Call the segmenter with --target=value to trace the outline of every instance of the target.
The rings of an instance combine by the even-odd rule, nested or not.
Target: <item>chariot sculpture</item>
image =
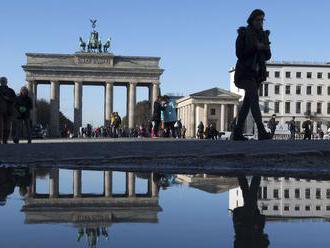
[[[95,19],[90,19],[90,21],[92,25],[92,29],[87,45],[86,43],[82,38],[81,36],[79,40],[81,42],[79,43],[80,49],[81,52],[96,53],[108,53],[110,49],[111,45],[111,38],[108,38],[108,39],[104,45],[102,45],[102,42],[100,36],[99,38],[99,34],[95,29],[97,20]],[[87,46],[87,50],[86,52],[86,48]]]

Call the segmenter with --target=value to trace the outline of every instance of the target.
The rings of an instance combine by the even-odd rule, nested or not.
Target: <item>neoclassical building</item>
[[[303,123],[309,115],[314,122],[314,133],[319,127],[325,131],[330,127],[330,63],[301,62],[289,61],[272,61],[267,63],[267,80],[261,86],[259,90],[260,100],[260,105],[265,125],[274,113],[281,126],[287,127],[287,123],[295,116],[297,125],[301,129]],[[235,68],[230,69],[230,88],[231,92],[244,96],[244,90],[237,88],[234,83],[234,78]]]
[[[176,101],[177,105],[178,117],[186,127],[187,131],[186,135],[189,137],[195,137],[197,129],[198,124],[202,121],[205,127],[209,123],[214,124],[219,131],[225,131],[229,130],[229,126],[231,122],[237,113],[237,109],[239,102],[240,95],[236,94],[220,88],[213,88],[195,93],[179,99]]]

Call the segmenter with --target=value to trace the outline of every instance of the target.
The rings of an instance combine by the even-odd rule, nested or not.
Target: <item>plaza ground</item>
[[[0,166],[57,166],[63,168],[107,169],[116,170],[147,171],[152,171],[166,173],[218,173],[225,174],[230,173],[273,174],[293,174],[301,176],[325,176],[330,175],[330,140],[318,140],[306,141],[302,140],[294,141],[286,140],[248,141],[242,142],[215,140],[202,140],[188,139],[184,140],[172,139],[124,139],[69,139],[35,140],[33,144],[16,144],[0,145]]]

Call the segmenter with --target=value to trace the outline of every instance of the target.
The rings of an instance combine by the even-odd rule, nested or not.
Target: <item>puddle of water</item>
[[[330,240],[328,233],[330,212],[330,181],[313,179],[301,179],[290,177],[240,176],[232,177],[228,176],[200,174],[192,175],[177,174],[173,175],[167,174],[87,170],[20,168],[0,168],[0,247],[313,247],[326,247]]]

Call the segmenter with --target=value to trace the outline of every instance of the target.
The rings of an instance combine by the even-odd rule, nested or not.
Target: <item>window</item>
[[[308,204],[306,207],[305,205],[305,210],[308,211],[310,211],[310,206]]]
[[[264,96],[267,97],[268,95],[269,84],[264,84]]]
[[[296,72],[296,78],[301,78],[301,72]]]
[[[328,79],[330,79],[330,73],[328,73]]]
[[[280,198],[279,197],[279,190],[278,189],[274,189],[273,193],[273,197],[276,199]]]
[[[307,102],[306,105],[306,114],[309,115],[311,114],[311,102]]]
[[[262,208],[262,210],[268,210],[268,206],[267,205],[263,205]]]
[[[287,72],[285,73],[286,77],[286,78],[290,78],[291,76],[291,72]]]
[[[317,86],[317,93],[318,95],[322,95],[322,86]]]
[[[263,84],[261,84],[259,88],[259,96],[263,96]]]
[[[327,106],[327,114],[330,114],[330,103],[328,101]]]
[[[286,85],[285,89],[285,93],[288,94],[290,94],[290,85]]]
[[[280,71],[275,71],[275,76],[274,74],[275,78],[280,78]]]
[[[330,95],[330,86],[328,86],[327,89],[327,94]]]
[[[318,79],[322,79],[322,72],[318,72],[317,75],[317,77]]]
[[[321,189],[320,188],[316,188],[316,199],[321,199]]]
[[[274,90],[275,95],[276,94],[280,94],[280,85],[275,85]],[[330,90],[330,87],[329,88]],[[330,91],[329,90],[329,92],[330,92]],[[330,94],[329,93],[329,95],[330,95]]]
[[[268,102],[264,102],[264,113],[269,113],[269,102],[267,101]]]
[[[280,101],[279,103],[278,101],[274,103],[274,111],[275,113],[279,113],[280,111],[279,112],[280,106]]]
[[[297,86],[296,87],[296,94],[299,95],[301,94],[301,86],[299,85]]]
[[[296,205],[294,209],[295,211],[299,211],[300,210],[300,206],[298,205]]]
[[[328,211],[330,211],[330,206],[328,204],[326,207],[327,212]]]
[[[306,189],[305,190],[305,197],[306,199],[310,199],[310,189],[308,188]]]
[[[306,90],[306,94],[309,95],[311,95],[312,91],[312,86],[307,86]]]
[[[285,102],[285,113],[289,114],[290,112],[290,102]]]
[[[312,78],[312,72],[307,72],[307,78],[310,79]]]
[[[279,210],[279,206],[278,205],[274,205],[273,208],[274,211],[278,211]]]
[[[296,113],[299,114],[301,113],[301,102],[296,102]]]
[[[269,78],[269,71],[266,71],[266,77]]]
[[[321,210],[321,206],[319,205],[316,206],[316,211],[320,211]]]
[[[216,110],[213,108],[210,109],[210,114],[212,115],[216,115]]]
[[[284,192],[284,198],[287,199],[289,198],[289,189],[285,189]]]
[[[263,187],[263,199],[267,199],[267,187]]]
[[[295,189],[295,198],[298,199],[300,198],[300,190],[299,189]]]
[[[317,104],[317,114],[321,114],[322,110],[322,104],[323,103],[319,102]]]
[[[284,206],[284,211],[289,211],[289,206],[287,205]]]

